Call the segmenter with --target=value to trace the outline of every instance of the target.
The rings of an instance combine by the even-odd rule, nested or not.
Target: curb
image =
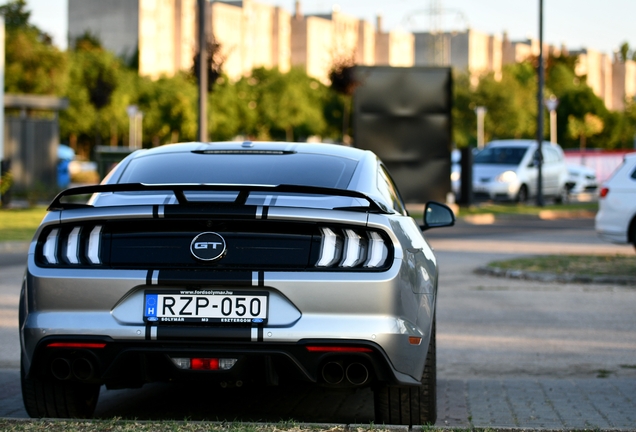
[[[593,219],[597,213],[585,210],[560,211],[562,210],[543,210],[536,214],[505,214],[486,213],[462,216],[457,218],[463,220],[467,223],[475,225],[489,225],[493,224],[498,220],[553,220],[576,219]]]
[[[553,282],[566,283],[599,284],[609,284],[629,286],[636,286],[636,277],[630,276],[600,276],[578,275],[566,273],[562,274],[505,269],[494,267],[481,266],[474,270],[476,274],[489,276],[528,280],[549,283]]]
[[[27,253],[29,249],[30,242],[26,241],[2,241],[0,244],[0,253]]]

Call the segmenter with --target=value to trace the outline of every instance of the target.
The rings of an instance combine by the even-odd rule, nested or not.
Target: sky
[[[625,41],[636,49],[636,0],[543,0],[543,35],[546,42],[559,47],[564,44],[570,50],[585,48],[612,54]],[[511,40],[521,40],[530,37],[539,39],[539,0],[434,0],[444,11],[438,25],[445,30],[464,30],[468,27],[476,31],[498,35],[507,32]],[[329,13],[336,5],[342,13],[367,20],[375,24],[377,14],[382,16],[383,30],[428,31],[431,27],[431,20],[426,12],[431,6],[433,0],[301,0],[301,9],[304,14],[319,13]],[[67,17],[67,0],[27,0],[28,7],[32,12],[31,21],[38,27],[52,35],[55,43],[62,49],[66,49]],[[267,3],[281,6],[290,12],[294,11],[294,0],[255,0],[261,3]],[[1,5],[7,0],[0,0]]]

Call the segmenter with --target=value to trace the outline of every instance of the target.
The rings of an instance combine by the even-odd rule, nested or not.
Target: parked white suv
[[[623,244],[630,243],[636,247],[636,152],[625,156],[623,163],[619,166],[608,180],[602,185],[599,195],[599,210],[596,216],[595,223],[596,231],[601,238],[610,242]]]
[[[500,140],[491,142],[473,158],[473,191],[476,197],[483,196],[493,200],[501,199],[525,202],[530,196],[536,196],[538,170],[536,162],[537,142],[533,140]],[[563,201],[567,196],[567,189],[566,185],[568,173],[563,151],[558,144],[543,142],[542,147],[543,158],[542,175],[543,195],[554,198],[557,202]]]

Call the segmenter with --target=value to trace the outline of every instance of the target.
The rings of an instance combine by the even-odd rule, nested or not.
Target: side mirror
[[[453,212],[447,205],[432,201],[426,204],[423,217],[423,224],[420,228],[424,231],[431,228],[453,226],[455,222],[455,217]]]

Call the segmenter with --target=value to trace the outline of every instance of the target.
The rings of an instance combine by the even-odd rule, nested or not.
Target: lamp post
[[[548,99],[545,100],[545,104],[549,111],[550,115],[550,143],[556,143],[557,126],[556,124],[557,116],[556,109],[559,102],[555,95],[551,95]]]
[[[142,138],[142,126],[143,112],[140,111],[136,105],[129,105],[126,110],[129,118],[129,148],[134,149],[141,148]]]
[[[484,121],[485,115],[487,111],[486,107],[482,106],[476,106],[475,110],[477,117],[477,146],[479,150],[483,149],[484,145]]]
[[[543,159],[542,151],[543,131],[543,123],[544,119],[543,110],[544,71],[543,50],[543,0],[539,0],[539,36],[538,79],[538,88],[537,97],[538,107],[537,130],[537,145],[538,143],[537,160],[538,164],[537,169],[537,189],[536,204],[539,208],[544,206],[543,189],[543,176],[542,169]]]
[[[198,55],[199,59],[199,90],[198,113],[199,117],[198,132],[198,138],[200,142],[208,142],[207,121],[207,90],[208,86],[207,65],[207,6],[208,0],[198,0],[198,17],[199,21],[198,36],[199,51]]]

